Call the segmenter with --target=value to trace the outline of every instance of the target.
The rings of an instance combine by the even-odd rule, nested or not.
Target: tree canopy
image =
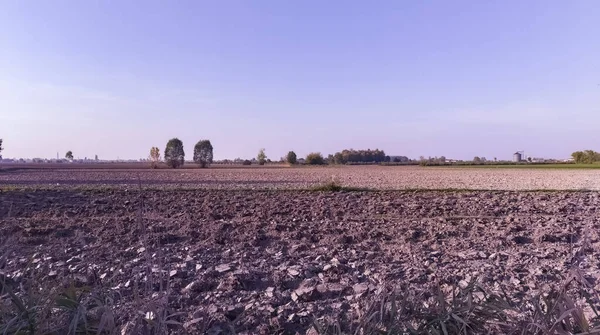
[[[257,160],[259,165],[264,165],[266,161],[267,157],[265,153],[265,149],[263,148],[261,149],[260,149],[258,154],[257,156]]]
[[[297,156],[295,152],[293,151],[289,151],[286,157],[286,159],[287,163],[292,164],[292,165],[297,164]]]
[[[69,150],[65,155],[65,158],[69,160],[73,160],[74,158],[72,151]]]
[[[201,140],[194,146],[194,155],[193,160],[203,168],[207,167],[207,166],[213,162],[213,146],[209,140]]]
[[[335,164],[360,163],[374,163],[384,162],[386,158],[385,151],[377,149],[373,150],[370,149],[364,150],[344,149],[343,151],[335,153],[333,157]]]
[[[316,153],[312,153],[308,154],[305,160],[305,164],[312,165],[321,165],[325,164],[325,161],[321,153],[317,152]]]
[[[164,151],[164,159],[167,165],[172,168],[177,168],[183,166],[185,157],[184,147],[183,146],[183,142],[177,138],[172,138],[174,139],[169,140]]]
[[[575,163],[582,164],[591,164],[595,162],[599,162],[600,160],[600,153],[596,152],[593,150],[587,150],[583,151],[579,151],[572,153],[572,157],[575,162]]]

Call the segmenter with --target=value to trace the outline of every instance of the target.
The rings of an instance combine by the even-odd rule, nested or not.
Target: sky
[[[600,0],[415,1],[227,0],[201,1],[0,0],[0,136],[4,141],[3,157],[51,158],[71,150],[76,158],[146,158],[152,145],[163,150],[170,137],[182,139],[188,159],[192,157],[195,142],[210,138],[216,159],[253,158],[262,147],[269,158],[278,159],[292,149],[301,157],[310,152],[332,153],[347,148],[381,148],[389,155],[442,156],[458,159],[486,158],[510,159],[515,151],[524,150],[528,156],[566,158],[575,150],[600,149]]]

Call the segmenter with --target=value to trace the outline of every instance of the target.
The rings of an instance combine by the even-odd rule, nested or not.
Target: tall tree
[[[599,154],[593,150],[585,150],[585,157],[586,163],[591,164],[599,160]]]
[[[297,164],[297,156],[295,152],[293,151],[289,151],[286,157],[287,164],[288,163],[292,165]]]
[[[576,164],[577,163],[584,163],[585,157],[585,153],[581,151],[577,151],[577,152],[572,153],[572,156]]]
[[[73,160],[74,159],[72,151],[71,152],[70,150],[66,153],[65,158],[69,160]]]
[[[167,165],[172,168],[176,168],[180,167],[184,165],[185,154],[183,144],[183,142],[177,138],[172,138],[174,139],[169,140],[164,151],[164,159]]]
[[[150,151],[149,159],[150,159],[152,168],[156,168],[158,167],[158,163],[160,160],[160,153],[159,148],[155,147],[152,147]]]
[[[3,141],[4,140],[0,139],[0,159],[2,159],[2,157],[1,152],[3,151],[3,147],[2,146]]]
[[[257,156],[257,160],[259,165],[264,165],[266,161],[267,157],[265,153],[265,149],[263,148],[261,149],[260,149],[258,154]]]
[[[213,162],[213,146],[209,140],[201,140],[195,145],[194,150],[194,155],[193,160],[203,168],[207,167],[207,166]]]

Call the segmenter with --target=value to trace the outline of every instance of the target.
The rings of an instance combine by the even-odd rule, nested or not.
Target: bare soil
[[[600,169],[563,170],[559,169],[508,169],[441,168],[405,166],[344,166],[322,167],[297,167],[291,168],[278,166],[270,168],[257,167],[247,168],[227,168],[159,170],[125,168],[69,169],[26,169],[0,170],[0,186],[40,186],[58,188],[70,188],[74,186],[104,186],[130,188],[140,183],[154,187],[180,189],[305,189],[335,180],[345,187],[384,190],[427,189],[517,190],[600,190]]]
[[[578,266],[598,290],[600,245],[599,194],[594,192],[509,192],[505,191],[425,192],[382,191],[378,192],[338,192],[210,190],[88,190],[59,189],[55,190],[0,191],[0,236],[9,239],[11,261],[1,271],[11,282],[23,281],[31,270],[39,274],[39,281],[51,285],[67,278],[86,284],[100,283],[115,293],[115,307],[125,319],[133,296],[150,280],[146,274],[152,272],[152,292],[166,291],[170,310],[184,313],[177,317],[191,334],[234,326],[237,332],[258,333],[305,333],[315,318],[352,311],[367,297],[388,286],[422,287],[436,283],[457,283],[477,278],[482,284],[515,297],[531,295],[563,280],[571,267]]]

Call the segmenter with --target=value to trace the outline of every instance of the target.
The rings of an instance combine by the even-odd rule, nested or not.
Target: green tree
[[[297,156],[295,152],[293,151],[289,151],[286,157],[287,164],[288,163],[292,165],[298,164],[297,163]]]
[[[160,153],[159,148],[155,147],[152,147],[150,151],[149,159],[150,159],[152,168],[156,168],[158,167],[158,163],[160,160]]]
[[[3,151],[3,147],[2,146],[3,141],[4,140],[0,139],[0,159],[2,159],[2,157],[1,152]]]
[[[333,155],[333,163],[336,164],[345,164],[346,162],[344,158],[344,157],[341,152],[338,152]]]
[[[593,150],[586,150],[584,151],[579,151],[572,153],[572,157],[576,164],[592,164],[596,162],[600,161],[600,153],[596,152]]]
[[[584,163],[584,159],[585,155],[582,151],[577,151],[573,153],[572,152],[572,157],[575,162],[575,163],[580,164],[580,163]]]
[[[213,162],[213,146],[209,140],[201,140],[195,145],[194,150],[194,155],[193,160],[203,168],[207,167],[207,166]]]
[[[585,150],[585,159],[586,163],[591,164],[600,160],[599,154],[593,150]]]
[[[477,164],[481,164],[483,162],[482,160],[479,156],[475,156],[473,160],[473,163]]]
[[[386,156],[384,151],[379,149],[371,150],[372,149],[362,150],[346,149],[341,152],[336,153],[334,156],[334,160],[336,164],[357,163],[375,163],[384,162]]]
[[[72,151],[68,151],[65,156],[65,158],[69,160],[73,160],[74,159]]]
[[[265,149],[263,148],[261,149],[260,149],[258,154],[257,156],[257,160],[259,165],[264,165],[266,161],[267,157],[265,153]]]
[[[324,159],[320,152],[316,152],[318,153],[311,153],[307,155],[305,162],[305,164],[312,165],[323,165],[324,163]]]
[[[177,168],[183,166],[185,157],[184,147],[182,141],[177,138],[172,138],[174,139],[169,140],[164,151],[164,159],[167,165],[172,168]]]

